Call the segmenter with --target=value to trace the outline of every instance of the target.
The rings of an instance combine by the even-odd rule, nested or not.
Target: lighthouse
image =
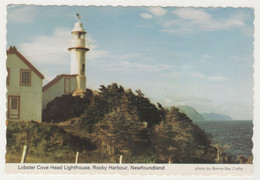
[[[89,50],[86,46],[85,42],[85,38],[86,32],[83,27],[82,23],[80,21],[81,17],[79,14],[75,14],[77,15],[77,20],[71,33],[72,35],[71,44],[69,48],[68,49],[70,52],[71,60],[70,69],[70,73],[73,74],[77,75],[76,79],[77,81],[77,89],[73,92],[73,96],[84,96],[84,92],[86,91],[86,78],[85,71],[86,67],[85,63],[86,59],[85,55]]]

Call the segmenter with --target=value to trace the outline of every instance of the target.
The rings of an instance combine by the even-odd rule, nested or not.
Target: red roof
[[[62,74],[58,75],[51,81],[45,85],[42,89],[43,92],[53,85],[57,82],[64,77],[75,77],[79,75],[76,74]]]
[[[10,46],[10,47],[7,51],[7,55],[10,54],[16,54],[25,64],[31,68],[31,70],[32,70],[42,79],[44,79],[44,75],[39,72],[24,56],[17,50],[15,46]]]

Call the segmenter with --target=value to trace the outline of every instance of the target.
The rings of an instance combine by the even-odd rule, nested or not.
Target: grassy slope
[[[20,160],[23,148],[23,145],[27,145],[28,147],[26,162],[31,163],[57,163],[61,162],[66,163],[73,163],[75,160],[75,155],[78,150],[80,153],[80,158],[79,162],[90,162],[96,158],[98,158],[98,156],[95,157],[95,144],[91,143],[89,139],[83,137],[77,136],[70,134],[65,131],[60,127],[56,125],[49,124],[43,123],[38,123],[33,121],[24,122],[16,123],[9,122],[7,130],[7,145],[6,162],[12,163],[13,162],[20,162]]]

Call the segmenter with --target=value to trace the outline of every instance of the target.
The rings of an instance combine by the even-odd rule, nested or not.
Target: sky
[[[155,103],[160,102],[163,106],[182,105],[189,105],[195,108],[199,113],[208,113],[213,112],[227,115],[237,120],[253,120],[253,71],[254,13],[253,9],[247,8],[191,8],[169,7],[165,8],[157,7],[115,7],[107,6],[103,7],[91,6],[32,6],[12,5],[7,8],[7,50],[10,46],[14,46],[45,76],[44,85],[59,74],[70,74],[70,55],[67,49],[70,45],[71,35],[70,33],[76,21],[75,14],[79,13],[82,17],[81,21],[87,33],[87,43],[91,50],[86,55],[86,65],[87,87],[93,89],[98,89],[100,85],[108,85],[115,82],[126,88],[139,89]]]

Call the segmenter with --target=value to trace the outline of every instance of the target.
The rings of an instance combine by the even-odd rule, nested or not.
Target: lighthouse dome
[[[86,33],[83,27],[81,22],[76,22],[73,29],[71,33],[79,32]]]

